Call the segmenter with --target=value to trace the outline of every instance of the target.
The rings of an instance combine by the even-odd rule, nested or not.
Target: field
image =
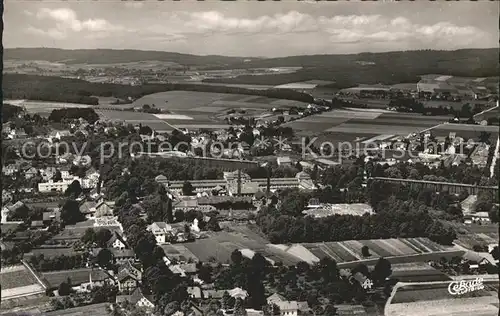
[[[474,297],[489,296],[492,294],[485,289],[471,292],[457,296],[452,296],[448,291],[448,282],[445,282],[437,284],[415,285],[410,285],[398,288],[390,304],[407,303],[422,301],[441,300],[441,299],[458,298],[460,299]]]
[[[98,114],[104,119],[124,121],[131,124],[141,124],[146,125],[157,131],[171,131],[175,128],[200,129],[218,129],[230,127],[222,120],[229,110],[246,110],[247,114],[257,115],[276,107],[299,106],[308,106],[305,103],[296,101],[275,99],[259,96],[202,92],[186,91],[170,91],[147,95],[127,105],[110,105],[118,110],[102,109],[98,110]],[[117,109],[128,107],[140,108],[146,104],[167,111],[169,114],[153,114],[138,112],[122,111]]]
[[[367,264],[374,264],[379,257],[387,257],[392,263],[419,262],[438,259],[442,256],[459,255],[464,252],[456,247],[441,246],[425,238],[392,239],[356,240],[337,242],[328,242],[293,244],[272,244],[255,232],[250,227],[243,225],[237,225],[229,231],[223,231],[211,234],[209,239],[202,239],[180,245],[166,245],[162,246],[168,257],[178,257],[191,258],[204,262],[214,258],[221,263],[229,263],[231,254],[236,249],[243,250],[247,253],[259,252],[271,262],[281,262],[286,265],[293,265],[300,261],[304,261],[313,264],[326,257],[334,259],[337,263],[346,265],[353,264],[360,260],[365,260]],[[361,249],[364,245],[368,246],[371,255],[367,258],[362,256]]]
[[[452,279],[442,272],[431,267],[428,269],[413,270],[407,271],[406,270],[400,271],[393,271],[392,276],[391,274],[391,279],[396,280],[400,282],[426,282],[447,281]]]
[[[447,247],[439,245],[425,238],[409,238],[405,239],[380,239],[353,241],[331,242],[304,244],[303,245],[318,258],[330,257],[340,263],[349,262],[359,260],[377,258],[381,256],[386,257],[403,257],[422,254],[431,254],[437,252],[458,250],[451,247]],[[369,249],[371,256],[365,259],[361,253],[361,248],[366,245]]]
[[[106,307],[110,304],[108,303],[104,303],[100,304],[96,304],[73,308],[68,309],[49,312],[44,313],[45,316],[79,316],[83,315],[102,316],[107,316],[111,313],[108,312]]]
[[[498,232],[492,232],[490,233],[480,233],[462,234],[458,234],[457,238],[456,243],[461,246],[468,249],[472,249],[476,245],[480,245],[485,246],[491,244],[498,244]]]
[[[37,284],[38,282],[31,272],[22,265],[18,265],[20,266],[4,267],[0,273],[0,283],[2,287],[2,290],[12,289],[18,287],[22,287],[30,285]]]
[[[4,267],[0,273],[0,283],[2,288],[1,292],[2,302],[2,306],[4,300],[12,299],[17,297],[24,296],[34,295],[44,291],[44,289],[33,274],[23,265]]]
[[[455,133],[457,137],[461,137],[466,140],[471,139],[477,140],[482,131],[491,134],[490,139],[491,140],[498,138],[499,132],[498,126],[489,126],[466,124],[453,124],[445,123],[436,126],[430,129],[431,133],[435,136],[440,136],[444,137],[448,136],[451,132]]]
[[[25,108],[29,114],[38,114],[44,116],[48,116],[54,109],[69,108],[81,108],[92,107],[92,105],[78,104],[73,103],[57,102],[42,101],[28,100],[5,100],[4,103],[8,103],[14,105],[20,106]]]
[[[75,286],[84,283],[89,282],[90,276],[92,274],[92,280],[100,279],[104,272],[100,270],[93,270],[89,268],[83,268],[81,269],[63,270],[59,271],[47,272],[42,273],[43,276],[47,283],[50,288],[56,288],[63,282],[70,278],[72,285]]]
[[[412,133],[418,133],[447,121],[450,118],[446,116],[424,116],[420,114],[392,112],[385,110],[345,108],[322,113],[286,123],[284,125],[292,128],[299,134],[311,132],[319,136],[316,145],[319,145],[323,142],[330,142],[336,145],[341,142],[351,142],[354,148],[357,142],[362,149],[367,143],[378,141],[390,141],[402,136],[406,136]]]

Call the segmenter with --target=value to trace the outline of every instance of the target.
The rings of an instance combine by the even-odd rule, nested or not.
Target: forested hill
[[[263,59],[246,62],[238,66],[247,68],[250,67],[289,67],[293,66],[314,67],[345,67],[351,64],[359,64],[364,62],[367,67],[372,63],[379,66],[384,65],[390,68],[400,67],[407,68],[429,68],[436,67],[440,69],[458,68],[470,69],[490,67],[492,71],[498,68],[498,64],[499,48],[490,48],[488,49],[466,49],[451,51],[423,50],[413,51],[400,51],[376,53],[368,53],[333,55],[335,54],[292,56],[288,57]]]
[[[219,65],[221,66],[238,63],[242,63],[246,59],[242,57],[230,57],[213,55],[201,56],[187,54],[157,51],[127,50],[103,49],[84,49],[70,50],[51,48],[12,48],[8,49],[4,49],[4,59],[21,60],[40,60],[52,62],[60,62],[68,64],[104,64],[123,63],[143,61],[157,61],[172,62],[189,66]]]
[[[87,49],[69,50],[50,48],[12,48],[4,50],[4,59],[23,60],[43,60],[53,62],[63,62],[69,64],[85,63],[90,64],[99,64],[122,63],[142,61],[163,61],[174,62],[182,65],[197,66],[217,65],[222,68],[252,68],[301,66],[305,68],[323,67],[328,68],[342,68],[360,66],[362,62],[367,69],[372,66],[383,67],[390,69],[400,68],[407,69],[410,73],[433,70],[429,73],[451,73],[462,76],[496,76],[498,71],[499,48],[481,49],[466,49],[451,51],[441,51],[429,50],[350,54],[336,55],[332,54],[295,56],[276,58],[259,58],[218,56],[214,55],[204,56],[158,51],[97,49]],[[473,72],[482,73],[477,75]]]

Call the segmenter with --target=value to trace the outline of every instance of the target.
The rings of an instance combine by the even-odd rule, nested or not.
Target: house
[[[113,216],[114,202],[101,200],[103,201],[98,202],[95,207],[96,211],[95,213],[95,217],[112,216]]]
[[[191,198],[187,199],[184,199],[176,202],[173,206],[174,211],[177,210],[187,211],[191,209],[196,209],[198,206],[198,200],[195,198]]]
[[[96,209],[96,203],[93,201],[84,201],[80,203],[79,211],[88,219],[91,219],[95,217]]]
[[[488,212],[478,212],[471,214],[473,223],[474,222],[490,222],[489,216]]]
[[[48,226],[49,225],[53,222],[58,221],[60,221],[60,211],[59,209],[55,209],[49,211],[43,212],[42,217],[44,224]]]
[[[245,300],[248,296],[248,292],[238,287],[231,290],[227,291],[230,296],[236,299],[237,298],[241,298],[239,299]]]
[[[68,179],[72,179],[73,177],[70,173],[70,167],[69,167],[65,165],[60,167],[59,168],[60,173],[61,171],[61,176],[63,180]]]
[[[476,252],[470,251],[468,251],[463,255],[462,260],[462,264],[467,264],[469,269],[469,270],[473,271],[484,270],[487,265],[493,264],[489,259],[482,255]]]
[[[118,284],[118,288],[120,292],[130,294],[138,287],[142,277],[142,273],[129,262],[128,262],[122,266],[121,266],[116,277]]]
[[[61,140],[62,138],[71,136],[73,134],[68,130],[59,130],[61,131],[56,131],[52,132],[49,136],[49,140],[51,140],[54,138],[58,140]]]
[[[25,176],[26,179],[30,179],[34,177],[38,174],[38,170],[36,168],[32,167],[30,168],[26,171],[24,172]]]
[[[274,293],[266,299],[268,305],[269,305],[278,304],[276,303],[287,301],[287,299],[283,296],[277,293]]]
[[[156,240],[158,244],[166,243],[167,237],[171,235],[172,230],[172,226],[164,222],[155,222],[150,225],[147,228],[148,231],[152,232],[155,237]]]
[[[284,156],[286,157],[279,157],[277,158],[277,162],[279,166],[291,166],[292,164],[292,160],[288,157]]]
[[[143,307],[147,309],[153,309],[155,306],[153,297],[149,295],[147,296],[144,295],[141,290],[139,286],[129,295],[118,295],[116,298],[116,303],[119,304],[124,302],[127,301],[132,304],[138,307]]]
[[[185,277],[189,275],[195,275],[198,271],[198,269],[195,263],[186,263],[188,264],[183,264],[173,265],[169,266],[169,269],[175,274],[177,274],[181,276],[181,277]]]
[[[123,250],[128,248],[128,245],[124,237],[119,234],[119,233],[115,231],[114,233],[108,241],[107,243],[107,247],[119,250]]]
[[[14,204],[10,205],[6,205],[2,207],[1,214],[1,223],[7,223],[9,222],[8,218],[11,213],[22,212],[27,211],[25,212],[29,212],[27,206],[21,201],[19,201]]]
[[[230,196],[254,196],[259,190],[259,184],[255,182],[249,181],[245,181],[247,182],[242,182],[240,185],[240,189],[238,189],[238,183],[234,182],[228,185],[228,192]]]
[[[111,253],[113,254],[114,260],[116,264],[126,264],[127,262],[131,262],[135,261],[135,254],[133,250],[129,249],[116,249],[112,248],[114,249],[110,249]]]
[[[13,139],[26,139],[28,136],[23,128],[18,128],[20,129],[12,129],[9,134],[8,137],[8,138]]]
[[[203,293],[200,287],[196,286],[194,287],[187,287],[187,291],[190,297],[191,298],[195,299],[199,299],[203,298]]]
[[[35,230],[41,229],[45,227],[44,222],[39,220],[36,220],[31,222],[30,229]]]
[[[45,169],[41,170],[41,174],[44,181],[47,181],[52,180],[57,171],[58,170],[54,167],[48,167]]]
[[[279,307],[280,313],[281,316],[295,316],[299,315],[308,314],[310,311],[310,309],[307,302],[287,301],[279,301],[273,304],[277,305]]]

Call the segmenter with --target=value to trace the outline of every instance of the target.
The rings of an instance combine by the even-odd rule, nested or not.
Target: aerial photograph
[[[0,316],[499,316],[499,26],[500,7],[496,1],[327,2],[317,1],[3,1],[2,131]]]

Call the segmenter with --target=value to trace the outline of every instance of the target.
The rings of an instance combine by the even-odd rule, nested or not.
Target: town
[[[72,50],[36,48],[6,49],[2,114],[1,304],[0,315],[192,316],[398,315],[498,315],[498,292],[499,153],[498,78],[498,49],[467,50],[467,57],[457,61],[445,51],[412,51],[338,56],[352,61],[349,70],[317,56],[303,56],[301,64],[282,58],[247,58],[180,54],[127,50]],[[408,56],[418,56],[439,68],[439,74],[420,73],[424,68],[406,64]],[[396,70],[371,81],[382,69],[378,64],[393,57]],[[322,64],[338,71],[336,81],[324,76]],[[366,78],[346,74],[369,66],[379,69],[366,71]],[[480,59],[484,70],[462,65]]]

